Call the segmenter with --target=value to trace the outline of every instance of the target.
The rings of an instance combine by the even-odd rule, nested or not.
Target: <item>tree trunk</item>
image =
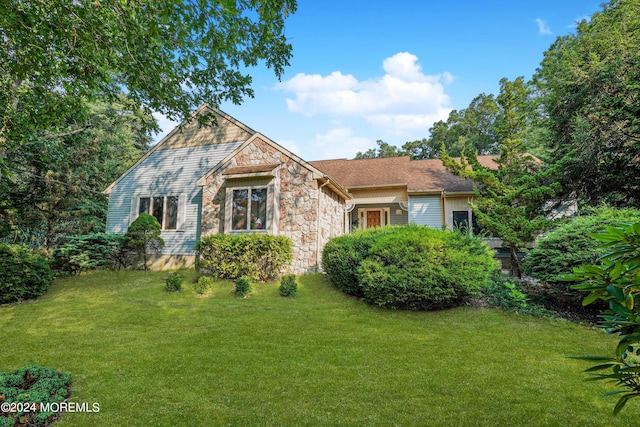
[[[520,262],[517,255],[517,247],[512,245],[510,246],[509,247],[510,252],[511,270],[511,274],[516,277],[520,279],[522,276],[522,274],[520,266]]]

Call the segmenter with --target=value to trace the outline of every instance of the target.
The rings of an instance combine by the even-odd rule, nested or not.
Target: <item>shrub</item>
[[[12,372],[0,372],[0,402],[25,404],[29,405],[29,411],[17,412],[10,412],[0,411],[0,426],[10,426],[14,425],[27,426],[48,426],[60,415],[54,412],[43,412],[36,404],[47,404],[63,402],[70,395],[71,379],[70,375],[61,373],[50,368],[35,366],[28,366]]]
[[[172,272],[166,277],[165,282],[165,288],[167,292],[180,292],[183,279],[181,274],[177,272]]]
[[[381,227],[377,228],[359,230],[351,234],[345,235],[329,240],[323,248],[322,262],[323,268],[329,278],[337,288],[350,295],[361,297],[365,295],[360,285],[357,273],[358,268],[362,262],[367,256],[371,247],[378,237],[388,233],[394,232],[395,227]]]
[[[235,285],[235,295],[241,297],[246,297],[252,290],[252,285],[251,280],[247,277],[241,277],[236,280]]]
[[[285,297],[294,296],[297,294],[297,285],[296,276],[292,274],[287,274],[289,275],[284,275],[281,279],[280,288],[279,286],[280,295]]]
[[[0,303],[10,303],[35,298],[44,294],[47,290],[53,278],[49,263],[45,256],[37,252],[32,251],[23,246],[15,245],[0,244],[0,272],[2,272],[2,277],[0,277]]]
[[[259,233],[231,235],[216,234],[203,237],[197,246],[200,260],[199,262],[200,268],[206,270],[216,277],[231,280],[235,280],[241,277],[246,277],[258,281],[267,281],[276,279],[285,265],[291,261],[293,244],[291,240],[284,236],[276,236]]]
[[[607,207],[602,207],[595,210],[593,215],[577,217],[566,224],[559,227],[540,240],[535,248],[530,251],[524,263],[524,270],[526,274],[548,283],[551,287],[544,293],[547,307],[569,315],[592,321],[596,320],[596,315],[602,310],[606,308],[606,304],[600,301],[586,307],[582,306],[582,294],[566,283],[559,280],[561,275],[570,273],[574,268],[584,264],[600,264],[599,258],[605,254],[605,248],[598,248],[598,242],[590,237],[591,234],[604,232],[608,227],[623,221],[629,221],[640,220],[640,211],[633,209],[618,210]]]
[[[393,232],[381,235],[377,238],[358,269],[358,277],[366,301],[382,307],[416,310],[429,310],[457,305],[469,297],[479,294],[479,290],[487,284],[490,273],[497,269],[498,265],[490,249],[478,239],[467,234],[418,226],[397,227]]]
[[[160,237],[161,231],[161,227],[157,219],[152,215],[145,213],[141,213],[138,217],[129,227],[125,235],[124,247],[128,250],[143,256],[143,266],[146,271],[147,267],[147,262],[148,254],[158,253],[164,245],[164,240]]]
[[[197,294],[203,295],[209,292],[213,287],[213,280],[211,277],[207,276],[201,276],[198,280],[195,286],[195,290]]]
[[[52,269],[78,275],[82,270],[109,269],[125,265],[123,250],[124,239],[124,235],[115,233],[96,233],[87,235],[67,237],[68,241],[54,250]]]
[[[526,290],[524,285],[517,279],[513,278],[505,279],[496,274],[490,281],[488,286],[483,290],[483,294],[491,298],[492,305],[506,311],[517,312],[537,316],[553,316],[555,312],[547,309],[541,304],[535,301],[535,297],[529,294]]]
[[[640,210],[632,209],[617,210],[609,207],[600,207],[591,215],[576,217],[568,223],[559,227],[538,241],[537,246],[530,251],[524,262],[524,270],[526,274],[548,283],[562,283],[559,277],[564,274],[570,273],[574,268],[584,264],[592,264],[599,263],[599,258],[603,255],[605,250],[598,247],[598,242],[589,236],[591,234],[604,232],[608,227],[623,222],[640,220]]]

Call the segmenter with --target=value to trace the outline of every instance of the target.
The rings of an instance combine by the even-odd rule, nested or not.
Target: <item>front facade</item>
[[[305,161],[264,136],[220,111],[204,106],[193,114],[201,114],[204,109],[215,114],[218,125],[214,127],[202,127],[194,120],[173,131],[104,191],[109,197],[107,232],[124,233],[141,212],[154,215],[161,225],[165,245],[162,255],[155,259],[153,267],[158,269],[188,266],[194,264],[196,244],[203,235],[213,234],[264,233],[288,236],[294,243],[293,261],[289,270],[296,274],[318,271],[323,247],[329,239],[360,228],[413,223],[438,228],[468,225],[472,223],[470,201],[473,195],[472,183],[447,173],[439,160],[411,160],[407,157],[355,160],[342,159],[312,162]]]

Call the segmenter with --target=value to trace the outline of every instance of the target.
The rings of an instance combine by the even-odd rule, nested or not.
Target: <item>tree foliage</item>
[[[604,200],[616,205],[634,205],[640,201],[640,183],[637,178],[640,174],[640,49],[640,0],[611,0],[603,6],[603,10],[578,24],[575,33],[557,39],[547,52],[534,78],[546,116],[545,125],[548,129],[546,137],[553,161],[558,163],[563,172],[563,184],[567,191],[572,191],[589,203],[596,205]]]
[[[355,157],[355,159],[380,158],[394,157],[406,155],[405,153],[396,146],[390,144],[382,140],[376,140],[378,147],[377,149],[373,148],[368,150],[364,152],[358,152]]]
[[[554,182],[550,174],[554,171],[544,167],[537,158],[521,151],[526,130],[525,120],[528,109],[529,89],[521,76],[513,81],[502,79],[500,83],[501,89],[497,100],[503,112],[503,117],[499,126],[496,130],[500,143],[500,157],[496,160],[499,168],[493,169],[483,166],[478,162],[477,154],[473,152],[467,156],[463,154],[459,162],[448,155],[444,147],[441,151],[441,157],[445,167],[455,175],[471,179],[477,184],[474,211],[482,228],[493,236],[502,239],[503,245],[509,248],[511,257],[512,273],[518,277],[522,276],[517,254],[519,248],[534,241],[536,235],[548,227],[550,223],[546,218],[542,207],[545,201],[554,196],[560,189],[559,184]]]
[[[79,131],[87,126],[80,113],[85,100],[115,101],[125,90],[135,109],[143,107],[146,112],[157,111],[174,120],[187,118],[194,109],[206,101],[216,106],[227,99],[238,104],[245,96],[252,96],[251,77],[242,69],[263,62],[280,77],[291,56],[291,48],[284,33],[284,19],[297,8],[295,0],[240,0],[231,2],[222,0],[177,1],[173,0],[150,0],[102,2],[94,0],[60,1],[31,1],[10,0],[0,3],[0,55],[3,59],[0,69],[0,164],[4,153],[20,149],[37,138],[52,140],[61,135]],[[200,117],[206,121],[212,117]]]
[[[79,235],[104,231],[107,206],[107,199],[100,191],[114,180],[148,150],[150,139],[144,130],[147,119],[141,110],[128,110],[128,99],[120,97],[120,101],[112,103],[97,102],[83,105],[86,121],[92,125],[80,132],[52,139],[34,137],[19,150],[6,152],[6,168],[10,173],[3,176],[0,183],[0,237],[7,241],[27,244],[34,247],[41,246],[49,247],[57,245],[63,235]]]

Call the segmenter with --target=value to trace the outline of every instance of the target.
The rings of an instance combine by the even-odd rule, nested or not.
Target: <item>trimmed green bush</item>
[[[172,272],[166,277],[165,282],[165,288],[167,292],[178,292],[181,290],[181,286],[183,281],[183,278],[181,274],[177,272]]]
[[[205,270],[217,278],[235,280],[241,277],[246,277],[256,281],[270,281],[279,277],[283,268],[292,261],[293,245],[291,240],[284,236],[276,236],[259,233],[234,235],[216,234],[203,237],[196,247],[199,253],[199,265],[201,270]]]
[[[279,290],[281,296],[286,297],[295,296],[297,293],[297,285],[296,276],[292,274],[288,274],[283,276],[280,283]]]
[[[23,406],[28,404],[28,411],[18,412],[8,412],[0,411],[0,426],[48,426],[61,414],[52,411],[44,412],[41,407],[35,404],[58,404],[68,398],[70,394],[71,380],[70,375],[61,373],[53,369],[39,366],[28,366],[12,372],[0,372],[0,402],[19,404]]]
[[[395,227],[380,227],[376,228],[359,230],[351,234],[345,235],[329,240],[324,247],[322,258],[322,266],[327,275],[337,288],[350,295],[361,297],[365,295],[360,285],[357,272],[358,268],[362,262],[368,255],[370,249],[378,237],[388,233],[394,232]]]
[[[116,267],[125,267],[125,262],[123,250],[124,239],[124,235],[115,233],[95,233],[87,235],[67,237],[68,241],[54,250],[52,268],[55,270],[65,272],[72,274],[79,274],[81,271],[99,269],[112,269]]]
[[[241,277],[236,280],[235,285],[235,295],[239,297],[246,297],[252,290],[253,286],[251,280],[247,277]]]
[[[605,253],[605,249],[599,247],[599,242],[589,236],[590,234],[606,232],[607,227],[616,225],[623,222],[634,222],[640,220],[640,210],[632,209],[625,209],[619,210],[607,207],[602,207],[595,210],[593,215],[576,217],[568,223],[557,228],[538,241],[537,246],[530,251],[524,262],[524,270],[526,274],[548,283],[562,283],[559,279],[560,275],[572,273],[574,267],[586,264],[595,264],[600,263],[599,258]]]
[[[139,255],[143,256],[143,266],[145,270],[148,269],[147,263],[149,254],[159,253],[164,245],[164,241],[161,237],[161,225],[155,217],[146,213],[142,213],[130,225],[125,235],[124,246],[126,250]]]
[[[597,301],[593,304],[586,306],[582,305],[583,294],[577,290],[572,288],[571,284],[558,280],[562,274],[570,274],[575,268],[585,264],[600,264],[600,257],[605,254],[606,248],[600,248],[599,242],[589,236],[592,234],[605,232],[608,227],[624,222],[640,221],[640,210],[632,209],[625,209],[619,210],[607,207],[602,207],[595,210],[593,215],[576,217],[566,224],[559,227],[540,239],[536,247],[530,251],[524,262],[524,273],[542,281],[550,286],[544,291],[545,307],[557,311],[566,317],[575,317],[592,322],[596,322],[598,313],[606,308],[607,304],[602,301]]]
[[[498,264],[489,248],[477,238],[463,233],[417,226],[396,227],[392,232],[378,236],[357,271],[359,281],[363,291],[365,300],[372,304],[383,307],[414,310],[430,310],[458,305],[469,297],[478,295],[480,290],[488,284],[489,275],[498,268]]]
[[[208,276],[201,276],[198,280],[195,286],[195,290],[197,294],[203,295],[209,292],[213,287],[214,282],[212,278]]]
[[[0,244],[0,303],[10,303],[35,298],[44,294],[47,290],[53,278],[49,263],[45,256],[37,252],[32,251],[23,246],[16,245]]]

